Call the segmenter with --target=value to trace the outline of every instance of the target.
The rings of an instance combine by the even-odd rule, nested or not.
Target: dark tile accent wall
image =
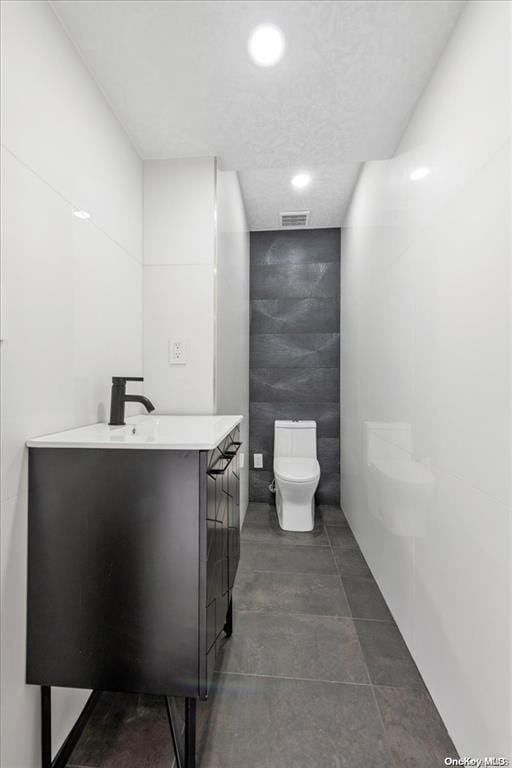
[[[251,268],[250,429],[250,500],[255,501],[272,501],[268,486],[273,476],[273,437],[274,421],[278,419],[311,419],[317,421],[318,458],[322,472],[317,497],[318,504],[338,504],[340,493],[339,441],[340,413],[340,229],[323,229],[319,230],[256,232],[251,234],[250,248]],[[253,453],[263,453],[264,470],[253,470]]]

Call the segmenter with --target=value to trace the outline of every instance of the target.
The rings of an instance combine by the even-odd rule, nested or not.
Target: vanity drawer
[[[214,642],[206,655],[206,680],[207,682],[206,686],[206,690],[202,693],[207,695],[211,684],[216,665],[216,642]]]
[[[201,696],[206,695],[211,677],[215,668],[217,647],[223,640],[223,634],[239,559],[240,544],[239,475],[239,430],[234,430],[215,450],[208,452],[204,466],[207,475],[206,523],[207,552],[206,573],[206,593],[204,621],[205,633],[201,666],[202,672]]]
[[[207,473],[207,506],[206,513],[207,519],[212,520],[217,520],[216,511],[216,505],[217,501],[216,492],[216,482],[215,477]]]
[[[217,635],[216,628],[216,602],[214,598],[207,607],[207,624],[206,622],[207,630],[207,638],[206,647],[209,652],[212,645],[215,641]]]
[[[229,498],[222,484],[221,486],[216,489],[217,490],[216,497],[217,495],[216,512],[216,520],[221,524],[227,528],[228,523],[229,507]]]
[[[209,603],[218,596],[222,594],[224,586],[224,563],[225,557],[218,557],[219,543],[220,538],[218,528],[218,524],[215,524],[216,528],[215,537],[215,556],[209,557],[207,564],[207,602]]]
[[[240,518],[239,495],[230,499],[230,516],[228,532],[228,574],[229,590],[233,589],[236,574],[240,556]]]

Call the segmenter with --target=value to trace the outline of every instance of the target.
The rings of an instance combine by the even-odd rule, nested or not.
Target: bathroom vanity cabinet
[[[28,611],[27,640],[27,683],[48,687],[56,686],[165,695],[169,697],[206,698],[221,636],[231,633],[232,593],[240,551],[239,417],[189,417],[197,422],[189,431],[178,417],[145,417],[117,429],[95,424],[84,438],[78,430],[29,441]],[[203,436],[200,427],[200,420],[221,420]]]

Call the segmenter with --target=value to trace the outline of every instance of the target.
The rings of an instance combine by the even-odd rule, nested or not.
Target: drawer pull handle
[[[226,457],[230,457],[233,458],[238,452],[242,444],[242,442],[237,441],[233,441],[227,450],[223,451],[223,455]]]
[[[207,470],[208,474],[213,475],[223,475],[229,466],[234,456],[229,456],[225,453],[220,460],[227,462],[223,468],[216,468],[216,466]]]

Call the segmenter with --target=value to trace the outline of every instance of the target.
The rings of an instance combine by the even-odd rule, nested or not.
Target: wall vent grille
[[[310,211],[293,211],[291,212],[281,212],[280,217],[281,227],[286,228],[299,228],[308,226]]]

